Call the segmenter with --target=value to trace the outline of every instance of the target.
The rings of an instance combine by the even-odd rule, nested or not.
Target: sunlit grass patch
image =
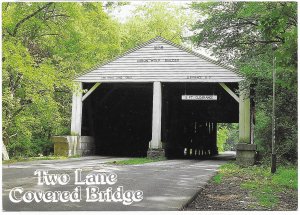
[[[276,194],[279,190],[276,189],[276,187],[268,185],[263,185],[265,186],[261,186],[256,189],[254,189],[254,191],[252,194],[257,198],[260,205],[266,207],[272,208],[273,207],[277,204],[279,200]]]
[[[278,186],[284,187],[296,190],[298,189],[298,176],[297,169],[292,167],[288,168],[279,167],[276,173],[272,178],[272,183]]]
[[[257,182],[255,181],[249,181],[251,182],[246,182],[241,184],[241,188],[244,189],[253,190],[258,189],[259,186]]]
[[[213,180],[216,184],[220,184],[222,181],[223,174],[221,173],[218,174],[213,177]]]
[[[161,161],[166,159],[162,158],[158,158],[154,159],[148,158],[132,158],[132,159],[116,161],[108,162],[108,164],[121,165],[132,165],[148,163],[152,162],[156,162]]]

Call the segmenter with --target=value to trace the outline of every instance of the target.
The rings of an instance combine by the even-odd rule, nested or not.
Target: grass
[[[277,172],[272,178],[272,183],[277,185],[280,186],[292,189],[297,190],[298,186],[297,179],[297,169],[295,168],[285,168],[282,167],[278,168]]]
[[[240,186],[243,189],[251,191],[251,194],[257,201],[261,206],[269,208],[273,208],[277,205],[279,201],[279,197],[280,193],[285,192],[297,192],[298,186],[298,179],[297,168],[294,166],[280,166],[277,170],[275,174],[270,173],[270,168],[266,166],[253,166],[245,168],[240,167],[234,163],[228,163],[220,167],[218,174],[214,176],[213,181],[218,184],[221,183],[223,178],[228,178],[237,177],[242,179]]]
[[[223,174],[219,173],[221,174],[218,174],[213,177],[213,181],[217,184],[221,184],[222,180]]]
[[[146,158],[132,158],[132,159],[117,161],[108,162],[108,164],[121,165],[131,165],[142,164],[147,163],[161,161],[166,159],[162,158],[158,158],[154,159]]]
[[[44,156],[42,157],[36,157],[20,158],[13,158],[9,160],[2,161],[2,164],[10,164],[20,162],[25,162],[39,160],[63,160],[68,159],[68,157],[60,156]]]

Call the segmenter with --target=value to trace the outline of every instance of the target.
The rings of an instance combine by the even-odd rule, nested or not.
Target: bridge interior
[[[162,83],[162,140],[167,158],[205,158],[217,154],[217,123],[236,123],[239,119],[239,104],[217,83]],[[139,157],[146,156],[151,139],[152,119],[152,105],[153,87],[152,83],[103,83],[83,102],[82,123],[82,136],[93,136],[95,140],[96,150],[95,154],[102,155],[127,156]],[[182,95],[217,95],[217,101],[182,100]],[[239,86],[235,83],[227,83],[227,86],[234,90]],[[83,89],[89,89],[94,85],[85,83]]]
[[[219,84],[211,83],[200,84],[198,83],[165,83],[163,86],[163,97],[162,132],[162,140],[165,144],[166,156],[170,158],[186,157],[189,158],[204,158],[218,154],[217,145],[217,123],[234,123],[239,121],[239,105]],[[217,95],[217,101],[209,100],[205,101],[199,100],[181,100],[182,95]],[[226,84],[233,90],[237,89],[237,84]]]

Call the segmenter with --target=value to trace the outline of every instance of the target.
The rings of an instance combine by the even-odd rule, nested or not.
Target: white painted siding
[[[122,56],[83,75],[75,79],[75,81],[84,82],[152,82],[156,81],[167,82],[239,82],[244,78],[228,66],[220,65],[216,62],[203,56],[186,49],[160,37],[158,37],[126,53]],[[162,47],[161,49],[157,49],[157,47]]]

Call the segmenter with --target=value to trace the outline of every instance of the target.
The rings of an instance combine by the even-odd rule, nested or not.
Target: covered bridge
[[[68,137],[69,147],[69,155],[76,154],[91,154],[131,156],[143,156],[192,157],[211,156],[217,154],[217,123],[239,123],[239,130],[238,159],[252,163],[255,150],[253,143],[251,105],[247,90],[238,93],[239,83],[245,79],[233,68],[219,63],[211,59],[173,43],[161,37],[157,37],[102,65],[98,66],[75,79],[78,84],[78,91],[73,93],[71,131],[73,135]]]

